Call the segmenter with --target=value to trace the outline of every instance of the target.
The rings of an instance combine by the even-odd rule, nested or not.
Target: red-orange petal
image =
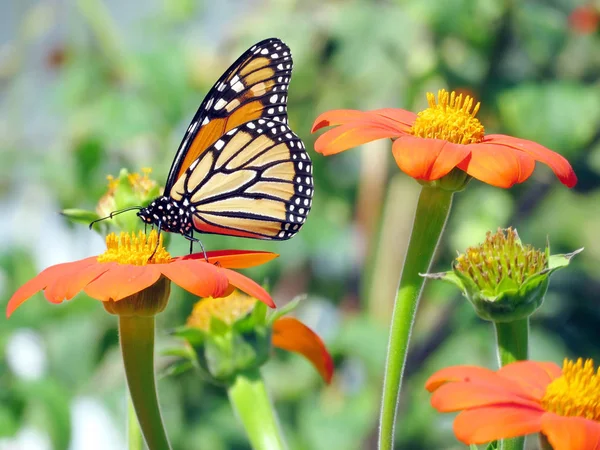
[[[70,299],[85,286],[85,278],[76,276],[72,279],[67,279],[68,285],[63,287],[62,292],[59,292],[60,284],[56,284],[56,280],[64,274],[75,274],[80,270],[84,270],[92,265],[96,264],[96,257],[90,257],[82,260],[60,264],[49,267],[20,287],[13,295],[8,303],[6,312],[7,318],[24,302],[38,292],[52,286],[56,293],[51,295],[46,291],[47,299],[54,302]]]
[[[237,272],[226,268],[222,268],[221,271],[226,277],[231,285],[236,287],[251,296],[261,301],[271,308],[275,308],[276,306],[273,300],[267,291],[257,283],[251,279]]]
[[[274,346],[289,351],[295,352],[300,354],[307,358],[314,366],[328,385],[331,381],[334,369],[333,361],[324,344],[318,335],[305,325],[296,319],[291,317],[284,317],[275,321],[273,328],[272,342]]]
[[[425,388],[430,392],[434,391],[444,384],[451,382],[463,381],[482,380],[482,381],[490,379],[495,380],[495,372],[489,369],[477,366],[451,366],[439,370],[429,377],[425,384]]]
[[[418,115],[415,113],[407,110],[395,108],[384,108],[371,111],[368,111],[368,113],[378,115],[389,119],[396,123],[395,127],[408,133],[412,127]]]
[[[439,179],[448,173],[469,156],[469,151],[468,147],[463,145],[453,144],[447,141],[436,139],[429,139],[406,135],[398,138],[394,143],[392,149],[393,155],[399,168],[404,172],[415,179],[431,181]]]
[[[279,255],[275,253],[263,251],[229,250],[219,250],[217,251],[210,251],[206,253],[209,263],[213,264],[217,264],[222,267],[234,269],[242,269],[260,265],[278,257]],[[204,259],[204,254],[200,253],[185,256],[175,259]]]
[[[544,413],[541,411],[519,406],[502,406],[487,407],[471,409],[460,413],[456,418],[453,426],[456,437],[465,444],[483,444],[497,439],[508,438],[539,432],[541,428],[541,419]]]
[[[451,412],[471,408],[491,406],[502,404],[519,405],[533,409],[537,409],[541,410],[539,403],[532,398],[526,393],[521,391],[518,385],[513,385],[512,389],[508,389],[502,385],[502,381],[499,376],[498,386],[494,384],[480,383],[476,381],[456,382],[448,383],[441,386],[432,394],[431,401],[431,405],[440,412]]]
[[[524,361],[518,361],[510,364],[499,369],[497,373],[500,376],[508,379],[515,383],[519,384],[524,391],[528,393],[534,398],[540,400],[544,395],[547,387],[549,383],[560,376],[562,372],[559,366],[550,362]]]
[[[526,153],[515,150],[503,145],[499,145],[495,143],[479,143],[467,145],[472,155],[457,166],[473,177],[490,185],[503,188],[508,188],[517,183],[521,183],[530,177],[535,167],[535,160]]]
[[[550,167],[559,180],[565,185],[570,188],[574,187],[577,182],[577,178],[569,162],[561,155],[535,142],[504,135],[489,135],[484,138],[483,143],[487,143],[501,146],[512,149],[518,152],[522,152],[528,155],[534,159],[545,164]]]
[[[319,115],[315,120],[311,129],[311,134],[325,127],[344,124],[346,123],[363,119],[367,116],[367,113],[359,110],[344,109],[342,110],[335,110],[327,111]]]
[[[84,288],[84,292],[91,297],[103,301],[118,301],[143,290],[152,285],[160,278],[161,273],[157,265],[149,264],[144,266],[122,265],[115,263],[105,263],[110,266],[108,270],[91,282]]]
[[[179,259],[167,264],[156,265],[162,273],[174,283],[186,290],[200,297],[222,297],[227,290],[229,285],[227,278],[218,267],[206,262],[204,259],[200,260],[187,260]]]
[[[541,427],[542,431],[547,437],[551,445],[554,450],[600,450],[600,422],[594,421],[579,417],[565,417],[550,413],[545,413],[541,420]]]
[[[317,152],[326,155],[332,155],[372,141],[384,138],[390,138],[399,136],[404,133],[397,129],[390,120],[379,120],[375,115],[362,120],[349,122],[327,131],[318,138],[315,142],[314,147]]]

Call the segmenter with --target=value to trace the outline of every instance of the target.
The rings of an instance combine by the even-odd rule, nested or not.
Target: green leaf
[[[180,347],[175,347],[162,350],[160,353],[161,356],[170,356],[177,357],[190,360],[194,360],[194,352],[190,346]]]

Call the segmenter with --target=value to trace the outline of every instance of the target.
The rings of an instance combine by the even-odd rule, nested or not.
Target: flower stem
[[[529,318],[507,322],[494,322],[496,332],[498,352],[499,365],[503,366],[516,361],[527,360],[528,356],[528,348]]]
[[[499,365],[503,366],[516,361],[526,360],[528,356],[529,317],[509,322],[494,322],[496,332],[498,353]],[[518,437],[510,439],[504,439],[501,444],[501,450],[523,450],[525,442],[525,437]]]
[[[263,380],[258,369],[255,369],[238,375],[235,380],[228,388],[228,395],[234,410],[244,426],[253,450],[283,450],[287,449],[278,421],[276,414],[270,400]]]
[[[395,419],[410,336],[415,316],[425,279],[418,274],[428,272],[434,253],[443,231],[451,208],[453,193],[441,189],[424,186],[421,191],[418,202],[410,240],[401,276],[400,283],[392,317],[384,381],[379,434],[379,450],[391,450],[393,446]]]
[[[154,341],[155,321],[154,317],[128,316],[119,316],[119,327],[121,348],[127,381],[131,398],[141,430],[149,450],[168,450],[170,447],[162,421],[158,403],[154,371]]]

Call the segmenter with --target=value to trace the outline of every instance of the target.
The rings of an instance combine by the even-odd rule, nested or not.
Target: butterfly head
[[[188,205],[184,204],[187,202],[179,202],[167,196],[161,196],[156,199],[146,207],[141,209],[137,214],[141,219],[145,223],[158,226],[165,231],[179,233],[185,235],[189,234],[193,227],[191,213]]]

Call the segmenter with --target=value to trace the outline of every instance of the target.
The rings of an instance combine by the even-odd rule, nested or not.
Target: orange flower
[[[320,337],[308,327],[293,317],[279,317],[268,325],[271,329],[271,344],[275,347],[300,354],[311,362],[327,384],[331,383],[334,367],[332,358]],[[229,327],[235,328],[236,323],[244,320],[256,307],[257,298],[234,290],[231,294],[222,299],[204,298],[196,303],[187,322],[188,326],[207,334],[211,334],[211,321],[215,318],[221,321]],[[255,344],[259,341],[262,334],[253,335],[250,329],[259,328],[264,324],[255,317],[256,322],[251,326],[244,326],[244,335]],[[235,352],[227,352],[229,356]],[[248,359],[245,352],[243,358]],[[235,345],[240,345],[238,340]]]
[[[400,169],[415,179],[431,182],[439,179],[456,168],[479,180],[494,186],[506,188],[526,180],[532,174],[536,160],[550,167],[562,183],[572,188],[578,180],[567,159],[535,142],[499,134],[485,135],[483,126],[476,117],[481,103],[475,105],[472,97],[440,90],[437,101],[432,93],[427,94],[429,108],[416,114],[407,110],[389,108],[364,112],[355,110],[335,110],[323,113],[313,122],[312,133],[326,126],[339,125],[317,138],[314,150],[325,155],[331,155],[377,139],[390,138],[394,140],[392,148],[393,155]]]
[[[584,362],[580,358],[577,362],[565,360],[562,370],[554,363],[544,362],[522,361],[509,364],[496,371],[474,366],[456,366],[443,369],[431,376],[426,383],[425,388],[433,393],[430,403],[440,412],[462,411],[454,420],[454,432],[459,440],[467,444],[478,444],[540,432],[545,435],[554,450],[600,450],[600,369],[595,371],[592,359]]]
[[[162,245],[162,236],[158,237],[156,231],[152,231],[148,237],[143,232],[128,234],[123,232],[117,237],[113,232],[106,237],[107,251],[101,255],[49,267],[19,288],[9,300],[6,313],[8,317],[25,301],[38,292],[43,290],[47,300],[53,303],[60,303],[65,300],[69,300],[82,290],[89,296],[106,303],[117,302],[153,286],[164,285],[158,281],[169,280],[198,296],[223,297],[236,287],[259,299],[271,307],[276,307],[269,294],[260,286],[250,279],[232,270],[260,265],[276,257],[274,253],[232,250],[208,252],[206,261],[203,254],[194,254],[172,258]]]

